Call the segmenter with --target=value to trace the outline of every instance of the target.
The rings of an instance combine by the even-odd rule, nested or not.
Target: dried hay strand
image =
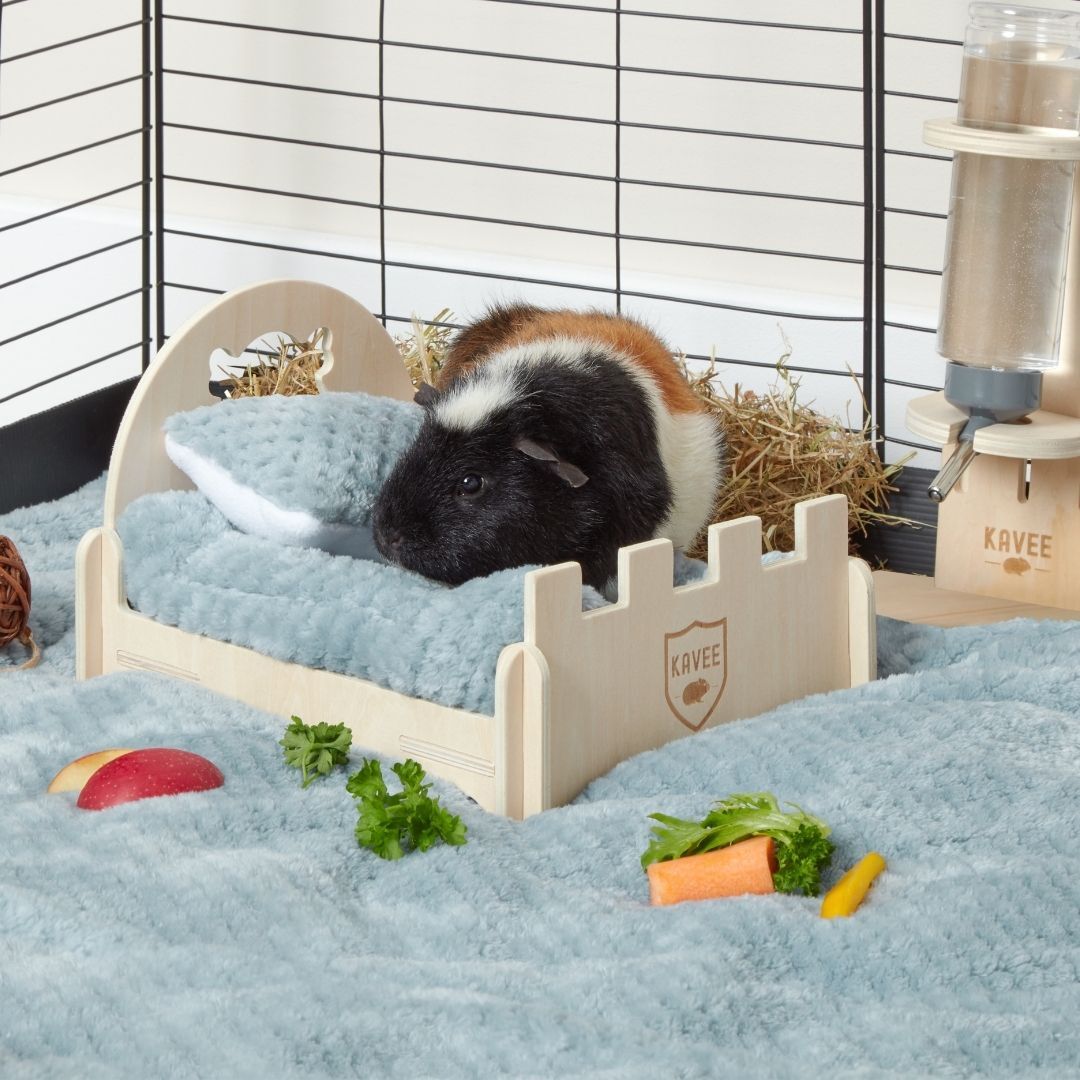
[[[30,658],[19,668],[7,670],[27,669],[36,666],[41,657],[41,651],[28,625],[31,600],[31,581],[25,565],[12,540],[5,536],[0,536],[0,649],[17,640],[32,652]]]
[[[396,337],[395,342],[402,357],[413,385],[417,390],[424,384],[434,386],[446,352],[455,332],[454,328],[445,324],[454,318],[450,309],[443,309],[430,320],[424,322],[415,312],[412,317],[412,331]]]
[[[219,368],[226,378],[223,384],[224,397],[229,400],[244,397],[262,397],[274,395],[314,395],[320,392],[317,376],[324,359],[323,341],[327,332],[325,328],[319,328],[308,341],[300,342],[293,338],[279,337],[276,350],[264,341],[265,351],[270,355],[268,359],[258,364],[229,366],[240,369],[240,373],[226,368]]]
[[[847,496],[849,504],[849,531],[854,549],[855,534],[865,537],[870,524],[918,526],[917,522],[888,513],[888,493],[897,489],[890,483],[912,454],[895,465],[884,465],[873,448],[873,431],[858,384],[851,374],[866,417],[859,428],[844,424],[840,419],[822,415],[797,398],[801,381],[787,369],[790,349],[777,361],[777,382],[761,394],[735,384],[731,392],[715,381],[717,376],[715,361],[702,371],[691,371],[681,356],[677,359],[694,392],[719,419],[727,444],[727,480],[711,516],[715,523],[753,514],[761,519],[763,551],[794,550],[794,505],[800,501],[836,492]],[[707,535],[703,531],[687,553],[698,558],[707,558]]]

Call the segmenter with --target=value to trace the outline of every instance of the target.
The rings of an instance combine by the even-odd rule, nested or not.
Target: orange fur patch
[[[438,388],[443,389],[475,367],[494,352],[503,347],[509,337],[538,315],[543,314],[541,309],[523,304],[493,306],[483,318],[464,327],[454,338],[443,357],[437,381]]]
[[[670,349],[651,331],[642,324],[624,317],[594,312],[552,311],[543,313],[520,328],[516,335],[510,335],[504,344],[511,346],[547,338],[564,337],[580,340],[600,342],[609,345],[641,366],[654,380],[669,413],[704,411],[703,406],[675,365]]]
[[[676,366],[669,348],[648,328],[632,319],[602,312],[550,311],[522,305],[511,308],[493,311],[489,316],[462,332],[448,356],[451,371],[443,370],[451,380],[496,351],[541,340],[561,337],[604,344],[630,358],[649,374],[658,388],[666,408],[672,413],[703,412],[705,408]]]

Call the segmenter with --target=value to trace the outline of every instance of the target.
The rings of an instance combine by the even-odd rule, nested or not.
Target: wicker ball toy
[[[31,597],[31,581],[25,566],[13,542],[7,536],[0,536],[0,649],[17,640],[33,654],[22,668],[34,667],[40,659],[40,649],[34,640],[29,625]]]

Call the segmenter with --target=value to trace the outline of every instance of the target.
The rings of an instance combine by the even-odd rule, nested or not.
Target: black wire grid
[[[128,140],[140,147],[132,181],[1,227],[3,234],[137,188],[141,191],[141,231],[125,239],[0,283],[0,301],[5,289],[129,244],[141,245],[141,279],[131,289],[80,310],[67,311],[17,336],[22,339],[134,296],[141,297],[141,338],[0,399],[0,403],[126,352],[140,349],[143,369],[165,339],[167,306],[177,291],[221,292],[198,282],[168,279],[166,257],[172,237],[290,252],[378,266],[381,317],[385,324],[408,323],[412,312],[387,310],[387,275],[395,269],[430,271],[506,282],[508,276],[462,266],[427,265],[394,259],[388,253],[388,215],[419,215],[529,230],[545,230],[608,241],[612,285],[534,278],[514,281],[579,290],[584,302],[622,308],[625,300],[664,301],[793,320],[808,319],[861,324],[862,358],[858,375],[882,448],[886,441],[906,447],[920,445],[885,430],[886,400],[891,388],[919,388],[919,384],[889,376],[886,355],[888,334],[933,334],[933,327],[909,325],[886,318],[886,294],[891,274],[940,274],[940,269],[894,265],[885,259],[885,235],[904,215],[945,216],[886,204],[885,178],[893,154],[948,162],[948,156],[889,148],[885,137],[887,100],[891,97],[939,101],[946,113],[956,100],[886,87],[887,42],[902,40],[960,46],[960,42],[887,33],[884,0],[864,0],[859,26],[812,25],[664,12],[615,4],[614,8],[532,0],[477,0],[473,2],[599,14],[614,20],[615,53],[610,64],[454,47],[386,37],[387,0],[379,2],[377,36],[351,36],[180,14],[161,0],[133,2],[135,19],[25,53],[12,52],[4,34],[3,12],[19,4],[45,0],[4,0],[0,8],[0,124],[17,116],[125,85],[141,95],[142,125],[0,171],[0,178],[64,157],[77,169],[79,155],[107,143]],[[627,288],[623,270],[624,244],[688,245],[708,250],[851,264],[862,268],[861,313],[830,316],[743,306],[725,301],[664,295]],[[843,256],[630,233],[623,229],[623,193],[638,186],[656,188],[675,200],[690,191],[847,206],[862,210],[862,249],[860,255]],[[787,190],[751,190],[641,178],[624,172],[623,135],[634,128],[678,132],[720,140],[750,140],[829,147],[851,155],[851,168],[862,173],[862,200],[833,198]],[[742,84],[786,86],[861,100],[861,142],[817,140],[723,128],[684,127],[642,122],[625,115],[623,85],[626,74],[671,76],[696,81],[720,80]],[[630,20],[674,20],[691,32],[705,24],[791,30],[808,49],[825,34],[860,38],[862,79],[856,86],[626,65],[623,60],[624,30]],[[384,69],[389,50],[452,54],[585,68],[609,74],[614,88],[614,116],[579,116],[454,101],[452,86],[443,100],[392,95],[385,92]],[[613,226],[586,229],[566,224],[453,213],[433,206],[390,201],[386,164],[393,159],[599,181],[611,185]],[[455,112],[463,110],[584,125],[613,144],[614,168],[610,173],[557,169],[389,149],[387,105],[405,105]],[[301,199],[373,210],[378,214],[378,254],[369,256],[254,241],[219,231],[191,231],[169,224],[168,199],[178,185],[201,185],[286,200]],[[308,82],[292,84],[170,66],[169,28],[180,24],[369,46],[377,57],[377,90],[373,93],[328,89]],[[350,144],[346,130],[336,142],[284,137],[205,123],[180,122],[169,113],[171,79],[286,89],[297,94],[338,94],[375,103],[378,117],[378,145]],[[288,188],[231,183],[193,172],[192,163],[170,153],[170,137],[180,130],[279,145],[299,154],[311,148],[348,151],[377,158],[377,187],[349,200]],[[87,89],[4,113],[3,76],[25,57],[63,49],[64,59],[75,56],[82,41],[137,28],[142,38],[137,70],[98,82],[91,72]],[[770,369],[774,361],[756,356],[723,356],[723,363]],[[848,379],[848,373],[791,363],[791,370]],[[0,339],[0,349],[16,338]]]
[[[873,387],[874,417],[880,440],[904,449],[927,451],[937,455],[941,448],[926,444],[886,430],[885,407],[890,387],[927,392],[939,390],[942,386],[905,380],[889,374],[890,366],[886,363],[888,330],[897,335],[934,335],[937,327],[916,325],[895,321],[888,317],[886,305],[890,275],[917,274],[942,278],[942,269],[890,263],[886,258],[888,233],[894,226],[900,230],[905,216],[944,221],[947,214],[887,204],[886,183],[890,158],[905,157],[940,163],[942,171],[951,168],[952,155],[921,150],[901,149],[889,145],[886,135],[886,108],[888,99],[941,103],[941,114],[954,114],[958,98],[925,94],[906,89],[888,89],[887,42],[907,42],[944,46],[958,54],[964,45],[961,40],[889,33],[886,21],[886,0],[875,0],[875,25],[881,29],[875,34],[874,61],[877,87],[874,97],[876,140],[874,157],[875,249],[874,285],[874,353],[877,361],[873,366]],[[952,56],[951,70],[959,71],[959,56]],[[947,174],[943,173],[942,186],[948,183]]]
[[[88,34],[63,39],[45,47],[17,52],[7,51],[4,33],[4,11],[32,0],[4,0],[0,5],[0,148],[4,147],[4,122],[52,109],[78,98],[88,98],[126,85],[141,96],[141,125],[86,143],[79,143],[62,151],[0,169],[0,179],[24,172],[32,178],[35,168],[62,159],[69,159],[73,170],[78,168],[79,155],[109,144],[124,142],[138,145],[138,167],[131,182],[107,190],[88,192],[85,197],[0,226],[0,244],[12,242],[16,231],[49,218],[57,217],[135,189],[141,189],[141,225],[139,232],[103,247],[96,248],[0,282],[0,302],[9,288],[78,264],[88,263],[110,252],[138,243],[141,251],[141,277],[129,290],[76,310],[64,310],[54,318],[15,335],[0,338],[0,349],[63,323],[69,323],[133,297],[141,297],[141,326],[138,339],[5,395],[0,377],[0,405],[72,374],[93,368],[125,353],[141,352],[143,370],[151,359],[151,297],[154,287],[151,275],[152,106],[151,87],[153,54],[151,48],[151,0],[141,0],[141,12],[133,3],[132,14],[139,16]],[[132,73],[99,81],[95,72],[87,79],[93,84],[73,93],[40,100],[31,105],[12,110],[4,110],[4,77],[13,65],[30,58],[56,52],[66,64],[76,64],[79,44],[136,29],[140,30],[141,51],[131,59]]]

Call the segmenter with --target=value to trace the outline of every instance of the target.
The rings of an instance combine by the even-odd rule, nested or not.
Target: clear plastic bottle
[[[1043,370],[1057,363],[1075,163],[956,152],[954,159],[937,348],[946,359],[965,365],[1002,370]],[[1080,128],[1080,13],[993,3],[973,3],[965,41],[958,120],[966,125],[1010,131]]]

